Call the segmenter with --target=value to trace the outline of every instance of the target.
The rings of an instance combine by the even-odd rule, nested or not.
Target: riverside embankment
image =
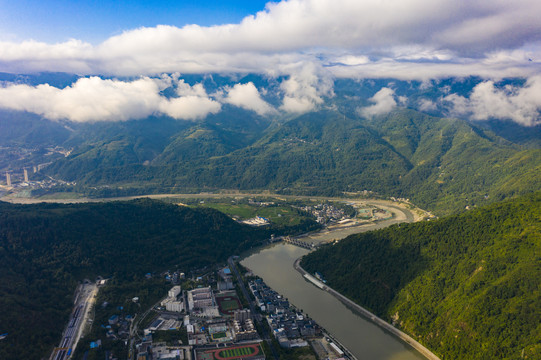
[[[346,303],[330,292],[324,291],[315,286],[304,278],[294,267],[295,261],[309,252],[308,250],[288,244],[278,243],[256,250],[243,258],[241,263],[266,282],[269,286],[289,299],[289,301],[313,319],[324,328],[359,360],[419,360],[428,358],[408,343],[390,331],[372,322],[371,317],[364,316],[351,305]],[[394,213],[393,218],[379,222],[352,227],[346,227],[323,231],[303,236],[301,240],[316,243],[327,242],[343,238],[351,234],[378,229],[397,223],[415,221],[416,217],[409,210],[389,202],[381,202],[375,206],[385,207]]]
[[[318,286],[314,284],[323,291],[325,291],[332,295],[344,304],[352,308],[360,314],[385,330],[390,332],[397,337],[411,346],[423,355],[430,360],[440,360],[440,358],[438,357],[425,347],[410,336],[396,328],[346,297],[333,289],[327,285]],[[294,268],[302,275],[309,274],[300,265],[301,258],[298,258],[294,264]]]

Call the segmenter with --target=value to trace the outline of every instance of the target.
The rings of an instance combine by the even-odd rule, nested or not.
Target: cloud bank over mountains
[[[105,80],[92,76],[80,80],[63,90],[46,85],[31,86],[6,83],[0,90],[0,107],[36,112],[51,119],[67,118],[73,121],[124,120],[160,113],[181,119],[196,119],[219,111],[225,103],[268,115],[278,110],[294,113],[306,112],[321,106],[325,97],[333,97],[333,78],[394,78],[404,80],[424,80],[451,77],[479,76],[487,80],[484,86],[479,85],[469,99],[450,96],[446,99],[456,115],[468,115],[475,119],[504,116],[524,124],[539,124],[539,77],[541,73],[541,2],[534,0],[494,0],[490,1],[444,0],[404,0],[395,2],[344,0],[338,3],[328,0],[291,0],[267,4],[264,10],[243,19],[240,23],[214,26],[187,25],[181,28],[167,25],[126,30],[95,45],[75,39],[62,43],[49,44],[31,40],[20,42],[0,42],[0,71],[18,73],[49,71],[67,72],[82,75],[135,76],[136,80]],[[183,93],[178,79],[164,79],[160,74],[185,73],[252,73],[287,77],[280,85],[282,101],[277,110],[266,103],[253,83],[235,85],[219,94],[209,95],[197,85]],[[361,111],[368,115],[376,115],[399,104],[388,90],[373,98],[373,105]],[[529,78],[525,88],[517,92],[496,90],[490,82],[509,77]],[[167,98],[159,94],[168,81],[176,81],[177,97]],[[493,105],[500,99],[500,111],[496,112]]]
[[[491,118],[510,119],[525,126],[533,126],[541,124],[541,76],[534,76],[528,80],[524,87],[507,86],[503,89],[496,88],[493,81],[488,81],[478,84],[468,98],[455,94],[450,94],[442,99],[451,103],[450,113],[458,117],[468,116],[474,120],[487,120]]]
[[[273,89],[262,87],[258,88],[251,82],[222,86],[209,94],[202,83],[188,84],[176,74],[157,77],[142,77],[132,80],[105,79],[96,76],[80,78],[70,86],[59,88],[46,84],[33,86],[25,84],[6,84],[0,87],[0,108],[35,113],[51,120],[66,120],[77,122],[122,121],[145,118],[152,115],[164,115],[181,120],[196,120],[222,111],[222,106],[226,104],[252,111],[261,116],[274,116],[283,113],[300,114],[328,106],[334,97],[333,80],[316,74],[313,69],[286,78]],[[508,119],[525,126],[536,126],[541,124],[541,75],[532,77],[523,84],[515,85],[502,85],[490,80],[480,82],[466,95],[450,92],[447,85],[441,87],[436,83],[426,85],[428,90],[435,91],[439,94],[431,99],[415,96],[416,101],[396,92],[394,82],[390,81],[367,100],[369,105],[357,107],[358,116],[371,118],[386,114],[398,108],[407,106],[425,112],[446,114],[451,117],[468,118],[475,120]],[[269,95],[275,99],[274,105],[266,101],[262,95]],[[422,91],[425,85],[421,84],[417,91]]]
[[[224,100],[226,103],[246,109],[254,111],[258,114],[263,116],[269,114],[277,112],[274,108],[261,98],[259,91],[252,82],[244,84],[236,84],[231,88],[227,89],[228,93]]]
[[[94,45],[74,39],[60,44],[48,44],[30,40],[20,43],[0,42],[0,70],[16,72],[41,71],[61,71],[81,74],[134,75],[154,75],[162,73],[249,72],[276,72],[282,66],[305,61],[317,62],[339,76],[364,76],[367,69],[381,69],[403,78],[423,76],[417,72],[408,75],[409,67],[428,62],[433,64],[428,76],[449,76],[460,75],[460,70],[448,64],[465,65],[472,76],[482,65],[505,72],[496,76],[527,75],[537,71],[528,59],[532,59],[538,66],[541,59],[541,23],[538,19],[541,9],[541,2],[534,0],[494,1],[440,0],[404,0],[395,2],[344,0],[338,3],[328,0],[292,0],[266,4],[266,9],[243,19],[240,23],[206,27],[195,25],[188,25],[181,28],[167,25],[129,30]]]
[[[166,115],[176,119],[187,120],[196,120],[221,111],[223,104],[228,104],[252,111],[262,116],[277,114],[278,110],[263,99],[257,87],[251,82],[222,87],[213,94],[208,94],[202,83],[191,85],[179,78],[179,74],[152,77],[144,76],[134,80],[104,79],[98,76],[82,77],[66,88],[58,88],[48,84],[32,85],[8,83],[0,87],[0,108],[35,113],[51,120],[69,120],[75,122],[120,121],[145,118],[151,115]],[[279,109],[286,112],[301,113],[311,111],[324,102],[323,96],[331,96],[333,84],[331,79],[323,80],[311,71],[301,72],[281,82],[281,89],[284,93],[283,102]],[[174,94],[168,97],[162,93],[167,89],[174,89]]]
[[[218,113],[221,109],[221,104],[209,97],[201,84],[191,86],[180,80],[165,76],[161,78],[153,78],[145,77],[132,81],[125,81],[105,79],[98,77],[81,78],[70,86],[61,89],[45,84],[34,86],[19,84],[0,88],[0,107],[9,109],[35,113],[52,120],[67,119],[74,122],[103,121],[124,121],[144,118],[154,114],[163,114],[178,119],[193,120],[204,117],[211,113]],[[168,98],[159,93],[172,85],[176,86],[177,96]]]

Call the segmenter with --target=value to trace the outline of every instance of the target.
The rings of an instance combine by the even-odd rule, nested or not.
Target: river
[[[298,307],[315,320],[349,350],[359,360],[426,360],[422,355],[389,333],[358,315],[348,308],[336,298],[308,282],[294,269],[293,265],[296,259],[308,253],[309,251],[292,245],[280,243],[257,249],[240,262],[263,279],[271,287],[289,299],[291,303]],[[368,199],[360,200],[316,197],[286,196],[279,195],[284,198],[302,199],[339,200],[358,203],[368,203],[393,212],[393,218],[381,222],[346,228],[341,228],[330,231],[324,231],[304,237],[303,241],[319,243],[343,238],[351,234],[382,228],[397,223],[414,221],[414,214],[410,211],[388,201]],[[1,200],[18,203],[49,202],[67,202],[65,203],[123,200],[130,200],[138,197],[129,197],[110,199],[33,199],[13,197],[9,197]],[[232,197],[261,196],[261,194],[160,194],[140,197],[162,198],[171,197]]]
[[[289,299],[292,304],[302,310],[330,333],[354,355],[360,360],[416,360],[425,359],[421,354],[389,333],[355,313],[333,296],[308,282],[294,269],[293,265],[296,259],[308,253],[306,249],[283,243],[278,243],[257,250],[248,255],[240,262],[265,281],[269,286]],[[397,219],[374,225],[352,228],[341,229],[330,232],[319,233],[303,239],[315,242],[327,241],[342,238],[350,234],[387,226],[396,222]]]

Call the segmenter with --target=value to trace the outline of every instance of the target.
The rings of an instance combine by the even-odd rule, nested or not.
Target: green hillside
[[[15,205],[0,202],[0,270],[2,277],[0,284],[0,333],[8,333],[8,337],[0,343],[0,359],[37,359],[48,355],[59,340],[63,328],[71,310],[73,293],[77,283],[85,278],[94,279],[99,275],[106,277],[114,276],[116,280],[130,279],[174,267],[185,271],[225,261],[228,256],[256,245],[268,235],[264,232],[240,225],[225,215],[212,209],[193,209],[147,200],[139,200],[131,202],[125,202],[66,205],[57,204]]]
[[[410,171],[401,177],[398,191],[401,196],[408,197],[421,206],[435,210],[440,214],[448,214],[462,210],[467,206],[478,206],[513,195],[530,193],[541,189],[541,150],[537,149],[525,150],[489,132],[484,131],[465,121],[433,117],[410,111],[393,113],[386,118],[372,121],[370,126],[399,153],[409,160],[412,166]]]
[[[304,257],[301,265],[310,272],[321,272],[331,286],[413,336],[443,359],[498,359],[541,358],[541,192],[504,202],[494,204],[459,215],[449,216],[436,221],[397,225],[378,231],[351,236],[336,245],[328,245]]]
[[[208,119],[202,123],[177,125],[177,130],[171,122],[163,131],[144,132],[153,123],[122,124],[125,130],[112,131],[108,126],[103,136],[94,136],[75,149],[70,156],[53,164],[47,171],[50,175],[79,183],[79,190],[96,197],[155,192],[193,192],[219,189],[268,190],[280,193],[338,195],[347,192],[370,190],[384,196],[408,197],[419,206],[443,215],[463,210],[467,207],[480,206],[513,195],[527,193],[541,188],[541,150],[524,148],[464,121],[434,117],[411,110],[402,110],[372,119],[345,116],[336,110],[325,110],[303,115],[285,122],[266,123],[253,116],[243,120],[257,123],[244,127],[236,125],[234,120]],[[131,126],[137,126],[141,129],[135,133]]]

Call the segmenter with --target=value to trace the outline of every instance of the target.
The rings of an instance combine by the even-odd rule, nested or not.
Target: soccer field
[[[211,335],[212,339],[215,340],[223,338],[227,336],[228,335],[224,332],[217,332],[219,333],[215,333]]]
[[[231,315],[232,315],[233,311],[237,310],[238,309],[242,309],[242,304],[241,306],[240,301],[236,296],[232,296],[218,297],[217,295],[216,299],[219,309],[222,314]]]
[[[246,358],[260,354],[264,354],[259,344],[247,344],[249,345],[221,349],[213,350],[207,350],[202,358],[208,359],[208,355],[212,354],[215,360],[231,360],[242,359]]]
[[[222,301],[221,306],[224,311],[228,311],[240,309],[238,303],[236,299],[228,299],[230,300],[224,299],[224,301]]]

